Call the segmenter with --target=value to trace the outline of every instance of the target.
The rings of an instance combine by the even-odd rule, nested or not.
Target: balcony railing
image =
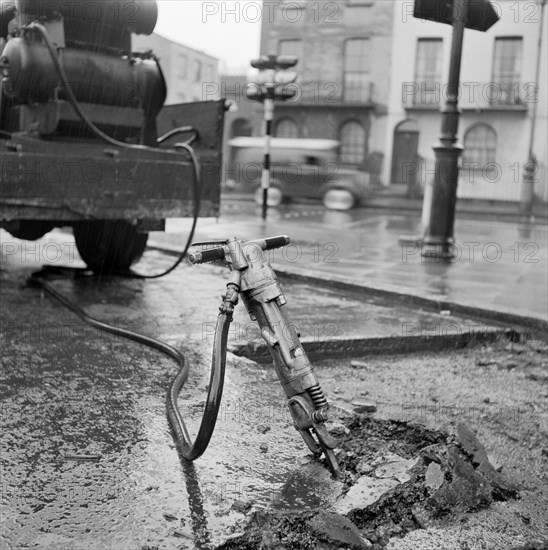
[[[464,82],[459,85],[459,103],[462,109],[490,109],[520,107],[525,109],[527,104],[536,101],[537,87],[536,83],[506,82]],[[447,85],[440,82],[403,82],[402,87],[402,103],[405,108],[437,108],[446,102],[448,93]]]
[[[304,81],[286,85],[288,89],[296,90],[296,97],[286,103],[291,104],[297,103],[310,105],[315,104],[328,106],[332,106],[349,104],[369,104],[373,102],[373,94],[374,84],[370,82],[352,83],[345,85],[341,82],[327,81]]]
[[[518,82],[493,82],[485,85],[483,91],[485,98],[491,106],[495,106],[504,105],[508,106],[515,105],[522,105],[535,99],[536,91],[536,86],[529,86],[530,90],[528,90],[528,86]],[[535,83],[529,83],[530,85]]]
[[[343,96],[346,103],[368,103],[372,101],[373,83],[365,81],[363,82],[347,82],[345,83]]]

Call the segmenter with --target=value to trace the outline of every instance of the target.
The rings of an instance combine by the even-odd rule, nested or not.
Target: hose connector
[[[223,301],[219,309],[221,313],[232,314],[239,300],[239,296],[240,288],[237,284],[231,282],[227,284],[227,289],[226,293],[222,297]]]

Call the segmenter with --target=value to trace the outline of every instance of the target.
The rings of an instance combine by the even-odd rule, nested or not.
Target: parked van
[[[321,199],[326,208],[338,210],[347,210],[364,201],[372,192],[369,173],[340,167],[338,160],[339,141],[334,140],[310,139],[271,138],[271,187],[268,194],[268,205],[277,207],[282,201],[296,197]],[[262,204],[262,191],[260,187],[264,149],[264,137],[235,137],[228,142],[230,150],[226,172],[226,177],[234,183],[256,187],[255,199],[258,204]]]

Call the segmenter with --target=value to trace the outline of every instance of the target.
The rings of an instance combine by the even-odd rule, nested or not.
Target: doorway
[[[397,125],[394,131],[393,151],[391,177],[391,183],[398,184],[407,184],[409,190],[416,190],[420,172],[420,168],[418,152],[419,134],[419,130],[416,121],[408,119]]]

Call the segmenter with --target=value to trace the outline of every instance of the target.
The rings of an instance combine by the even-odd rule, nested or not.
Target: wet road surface
[[[43,253],[27,256],[25,262],[10,256],[0,267],[2,325],[2,440],[0,456],[2,463],[2,548],[34,547],[39,548],[205,548],[238,533],[243,515],[240,506],[292,508],[317,508],[328,504],[338,493],[324,468],[312,462],[290,420],[282,392],[272,370],[229,355],[225,392],[217,428],[207,453],[190,469],[180,463],[165,417],[165,392],[177,365],[155,351],[86,327],[71,313],[38,290],[25,287],[25,278],[43,262]],[[185,266],[169,277],[155,282],[120,279],[111,281],[92,279],[55,281],[56,288],[85,308],[94,317],[159,338],[182,350],[191,364],[190,378],[182,392],[180,405],[192,433],[197,429],[209,375],[213,323],[225,281],[221,268]],[[284,287],[290,306],[295,306],[294,320],[308,330],[317,328],[319,337],[330,337],[334,317],[340,334],[400,334],[403,319],[426,319],[431,314],[398,308],[398,316],[384,305],[295,284]],[[339,374],[337,362],[317,372],[329,398],[345,408],[354,397],[365,393],[392,408],[391,414],[401,417],[401,402],[427,401],[436,386],[446,400],[452,398],[443,393],[464,383],[461,379],[442,389],[444,381],[435,375],[425,387],[415,368],[406,381],[404,360],[388,361],[374,377],[364,372]],[[519,379],[508,384],[501,405],[507,409],[520,400],[540,402],[531,380]],[[138,269],[154,273],[169,265],[173,259],[151,251]],[[234,341],[250,337],[248,319],[240,305],[231,337]],[[70,252],[71,237],[59,233],[46,237],[45,244],[57,242]],[[70,266],[80,266],[77,256],[63,258]],[[415,392],[428,386],[428,395]],[[443,371],[443,360],[439,360],[437,369]],[[316,316],[310,325],[310,309]],[[317,307],[318,297],[325,307]]]

